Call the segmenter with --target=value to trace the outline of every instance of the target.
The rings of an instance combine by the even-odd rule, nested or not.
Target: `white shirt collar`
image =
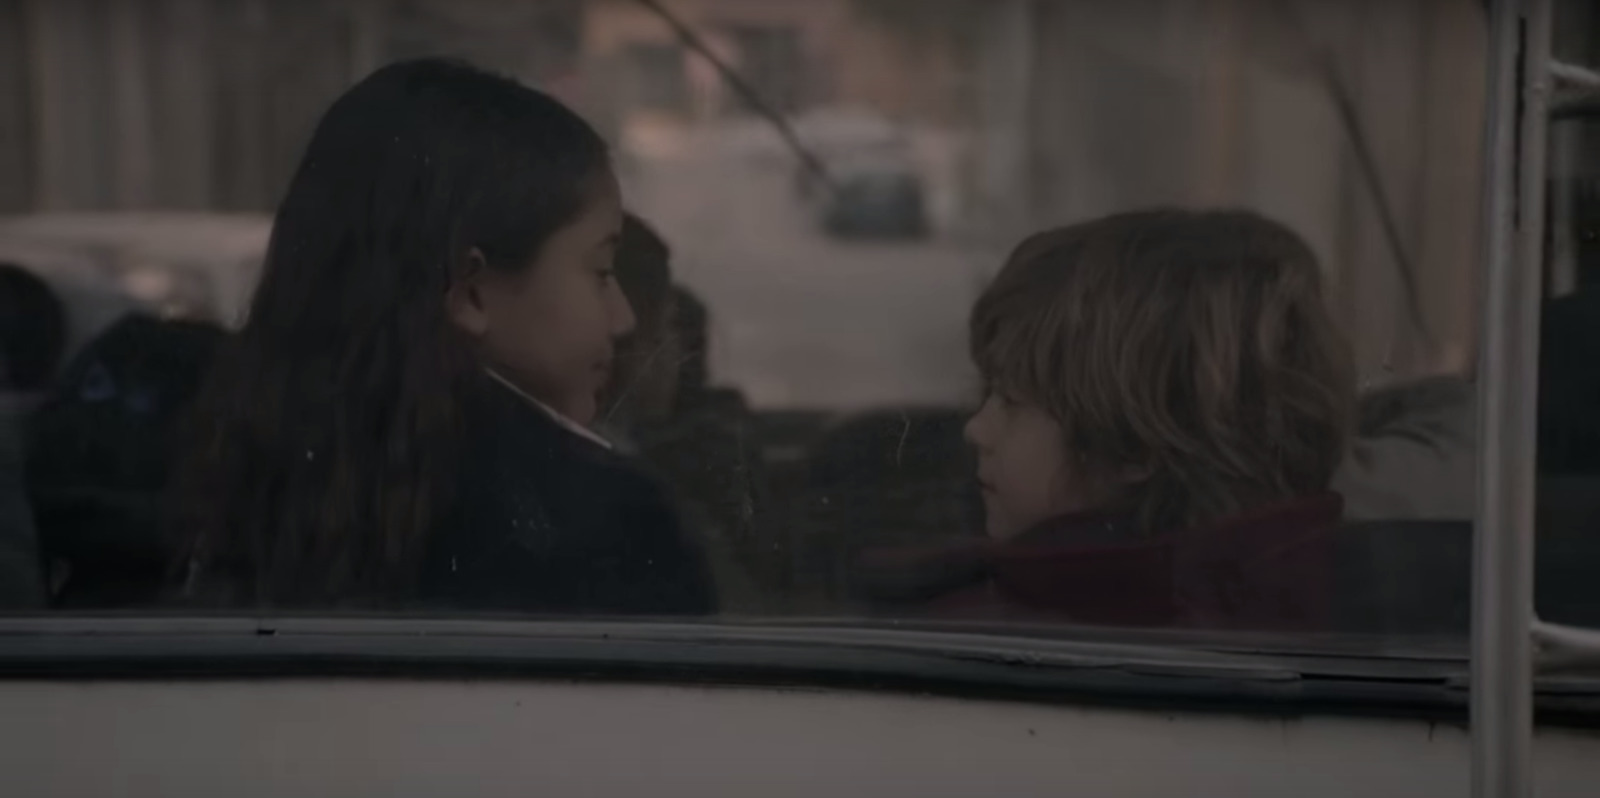
[[[551,418],[557,425],[608,450],[614,449],[613,444],[592,430],[564,415],[526,392],[509,380],[492,369],[485,368],[486,373],[521,398]]]

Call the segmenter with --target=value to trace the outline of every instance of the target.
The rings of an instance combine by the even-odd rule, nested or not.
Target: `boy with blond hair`
[[[977,452],[988,540],[957,553],[940,552],[938,567],[918,566],[944,583],[927,592],[937,607],[968,613],[1054,617],[1090,623],[1221,628],[1316,627],[1328,621],[1331,568],[1328,534],[1340,519],[1340,498],[1327,489],[1350,435],[1354,388],[1350,353],[1324,305],[1318,264],[1304,241],[1283,226],[1248,211],[1151,210],[1120,214],[1035,235],[1019,245],[971,312],[971,352],[987,387],[983,404],[967,425],[966,436]]]

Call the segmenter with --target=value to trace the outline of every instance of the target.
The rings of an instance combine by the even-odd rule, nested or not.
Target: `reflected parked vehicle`
[[[122,315],[134,310],[162,317],[204,320],[235,328],[242,320],[267,246],[272,218],[265,214],[161,212],[73,212],[0,216],[0,260],[14,261],[42,276],[67,303],[71,322],[69,348],[76,349]]]
[[[833,173],[834,187],[818,200],[819,216],[824,230],[831,235],[844,238],[922,238],[928,234],[925,192],[921,177],[906,164],[880,164],[872,166],[857,165]]]
[[[883,115],[866,109],[842,107],[815,109],[796,119],[795,129],[800,141],[831,172],[841,163],[869,158],[909,161],[910,143],[904,130]],[[811,164],[797,161],[794,168],[794,184],[796,195],[805,200],[816,199],[823,182]]]

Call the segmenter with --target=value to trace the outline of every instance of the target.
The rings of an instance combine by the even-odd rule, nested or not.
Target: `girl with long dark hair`
[[[544,94],[461,63],[421,59],[384,67],[346,92],[321,118],[277,214],[261,279],[246,324],[211,376],[197,409],[193,442],[174,492],[174,521],[194,541],[184,567],[190,597],[258,607],[353,608],[406,606],[572,613],[702,613],[714,608],[702,563],[683,541],[663,493],[587,429],[610,370],[614,341],[633,327],[633,315],[610,270],[623,213],[605,142],[579,116]]]

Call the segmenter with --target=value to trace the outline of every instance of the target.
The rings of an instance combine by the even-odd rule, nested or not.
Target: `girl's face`
[[[1008,539],[1052,517],[1095,509],[1104,497],[1095,489],[1080,461],[1067,451],[1061,426],[1039,406],[1030,402],[1010,399],[992,392],[965,427],[965,437],[976,449],[978,457],[978,477],[984,502],[987,535],[999,539]]]
[[[635,324],[633,312],[613,277],[612,264],[624,214],[616,178],[608,171],[591,184],[585,204],[576,217],[547,240],[528,266],[514,270],[479,268],[451,290],[451,314],[456,323],[477,341],[485,358],[496,371],[530,395],[578,423],[589,424],[595,420],[599,395],[611,373],[616,339],[628,333]]]

